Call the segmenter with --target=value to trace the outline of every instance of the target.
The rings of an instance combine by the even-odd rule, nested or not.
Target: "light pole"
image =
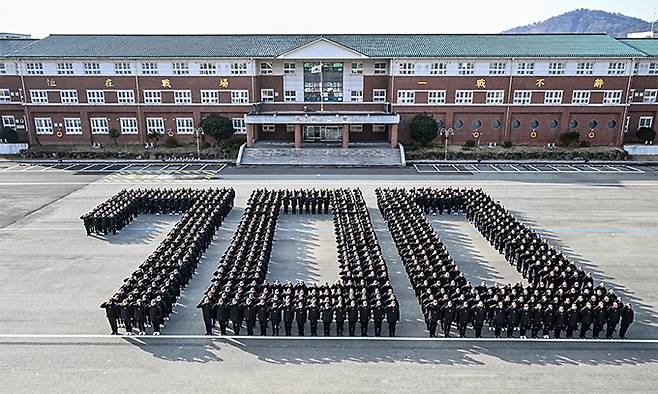
[[[440,135],[444,136],[445,140],[444,145],[444,161],[448,161],[448,147],[449,137],[453,135],[454,135],[454,129],[452,128],[441,128],[440,133]]]
[[[195,128],[196,147],[197,149],[197,160],[200,160],[200,143],[201,135],[203,132],[203,128],[201,127],[197,127],[199,128]]]

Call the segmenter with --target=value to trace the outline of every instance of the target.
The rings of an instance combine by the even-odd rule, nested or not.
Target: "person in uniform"
[[[111,335],[118,335],[118,327],[117,323],[118,315],[118,309],[114,299],[110,299],[102,304],[101,303],[101,308],[105,309],[106,315],[111,328]]]
[[[621,321],[619,333],[619,337],[622,339],[626,339],[626,334],[630,326],[634,319],[634,312],[631,304],[627,302],[621,310]]]

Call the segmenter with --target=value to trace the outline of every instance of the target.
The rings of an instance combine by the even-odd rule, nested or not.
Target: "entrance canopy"
[[[282,124],[333,125],[356,124],[397,124],[401,121],[399,115],[381,112],[356,113],[348,112],[337,113],[333,112],[301,112],[295,113],[287,112],[283,113],[280,112],[276,113],[268,113],[246,114],[244,118],[246,124]]]

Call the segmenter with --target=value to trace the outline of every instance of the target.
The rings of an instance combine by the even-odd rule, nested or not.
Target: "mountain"
[[[606,33],[611,36],[616,37],[624,37],[631,32],[649,31],[651,28],[650,23],[641,19],[627,16],[622,14],[605,12],[605,11],[585,9],[579,9],[556,16],[543,21],[524,26],[518,27],[502,32],[504,34],[543,33]],[[658,22],[654,25],[658,28]]]

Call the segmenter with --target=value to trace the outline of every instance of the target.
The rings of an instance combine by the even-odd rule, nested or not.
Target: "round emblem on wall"
[[[538,134],[536,131],[532,131],[530,134],[530,137],[534,139],[535,138],[537,138]]]
[[[168,136],[173,138],[175,134],[174,135],[174,131],[170,129],[171,130],[168,130],[167,134]]]
[[[593,139],[596,135],[597,134],[593,131],[590,131],[588,134],[588,138],[591,139]]]
[[[478,139],[480,137],[480,133],[478,131],[474,131],[472,134],[473,138]]]
[[[55,134],[57,138],[62,138],[64,134],[61,130],[57,130]]]

